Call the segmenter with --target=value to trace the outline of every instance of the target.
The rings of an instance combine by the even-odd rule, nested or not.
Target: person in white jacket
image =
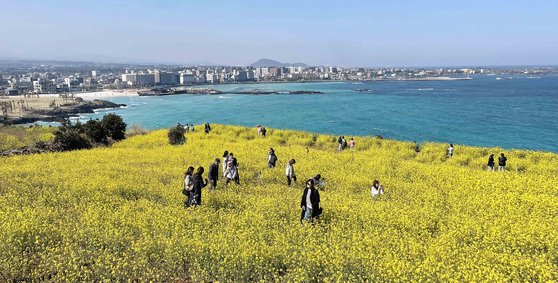
[[[373,184],[371,188],[371,193],[372,197],[376,197],[384,194],[384,189],[383,185],[380,185],[378,180],[374,180]]]
[[[287,182],[288,186],[291,186],[291,182],[293,181],[296,182],[296,176],[293,165],[297,162],[296,161],[295,159],[292,159],[288,161],[285,172],[287,178]]]

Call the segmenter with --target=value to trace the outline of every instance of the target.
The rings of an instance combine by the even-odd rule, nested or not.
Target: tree
[[[107,144],[108,143],[107,134],[101,123],[102,122],[97,119],[95,120],[90,120],[86,122],[83,126],[85,134],[94,142],[97,143]]]
[[[78,122],[74,125],[67,119],[62,122],[62,124],[55,133],[54,141],[60,149],[65,150],[75,150],[80,149],[91,148],[92,144],[87,136],[81,123]]]
[[[107,137],[111,138],[113,141],[117,141],[122,140],[125,138],[126,129],[127,125],[120,116],[113,113],[104,116],[101,121],[101,125],[106,133]]]

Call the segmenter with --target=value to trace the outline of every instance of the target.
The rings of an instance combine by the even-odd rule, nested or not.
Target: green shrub
[[[83,125],[79,122],[72,124],[69,120],[65,120],[55,133],[54,141],[60,149],[65,150],[74,150],[90,148],[93,146],[89,138],[86,134]]]
[[[102,126],[102,122],[97,119],[95,120],[90,120],[86,122],[83,126],[85,134],[90,138],[92,142],[97,143],[108,144],[107,133],[105,130]]]
[[[127,125],[120,116],[113,113],[104,116],[100,123],[102,127],[106,133],[108,138],[110,138],[114,141],[122,140],[125,138],[126,130]]]
[[[174,145],[184,144],[186,140],[185,135],[185,130],[183,126],[179,124],[177,126],[173,127],[169,130],[168,135],[169,144]]]

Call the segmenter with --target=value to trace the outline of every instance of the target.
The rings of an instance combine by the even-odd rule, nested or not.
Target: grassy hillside
[[[40,141],[45,142],[54,139],[54,132],[56,128],[50,127],[46,127],[36,126],[32,127],[14,126],[0,126],[0,151],[19,148],[32,145]]]
[[[336,137],[270,129],[266,140],[256,135],[255,129],[215,125],[210,136],[199,132],[187,136],[188,142],[182,146],[167,146],[166,131],[157,131],[145,136],[136,136],[107,148],[82,151],[1,158],[0,166],[0,280],[90,281],[127,279],[145,281],[237,281],[343,282],[386,281],[558,281],[558,154],[524,151],[507,151],[509,171],[504,174],[484,171],[485,163],[489,153],[499,154],[501,150],[456,146],[454,158],[445,158],[445,144],[422,144],[422,153],[416,154],[411,143],[356,137],[357,150],[335,153]],[[208,167],[215,157],[220,157],[225,149],[237,155],[240,166],[241,185],[224,188],[221,180],[217,191],[204,191],[202,207],[183,209],[182,176],[188,165]],[[299,224],[300,202],[304,180],[318,173],[328,180],[321,196],[324,213],[316,226]],[[293,188],[286,187],[284,164],[291,158],[297,159],[295,169],[300,180]],[[386,194],[378,199],[371,199],[369,187],[375,178],[385,185]],[[268,148],[274,147],[279,159],[277,168],[270,170],[265,167]]]

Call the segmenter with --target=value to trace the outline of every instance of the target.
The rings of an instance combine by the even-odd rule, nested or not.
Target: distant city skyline
[[[558,12],[558,4],[554,1],[451,1],[421,1],[395,3],[383,1],[278,1],[268,2],[251,0],[227,1],[130,1],[126,0],[72,1],[18,1],[0,0],[0,59],[24,59],[157,64],[198,64],[246,66],[262,58],[267,58],[286,63],[303,63],[313,66],[373,67],[378,66],[469,66],[558,65],[558,22],[554,19]]]

